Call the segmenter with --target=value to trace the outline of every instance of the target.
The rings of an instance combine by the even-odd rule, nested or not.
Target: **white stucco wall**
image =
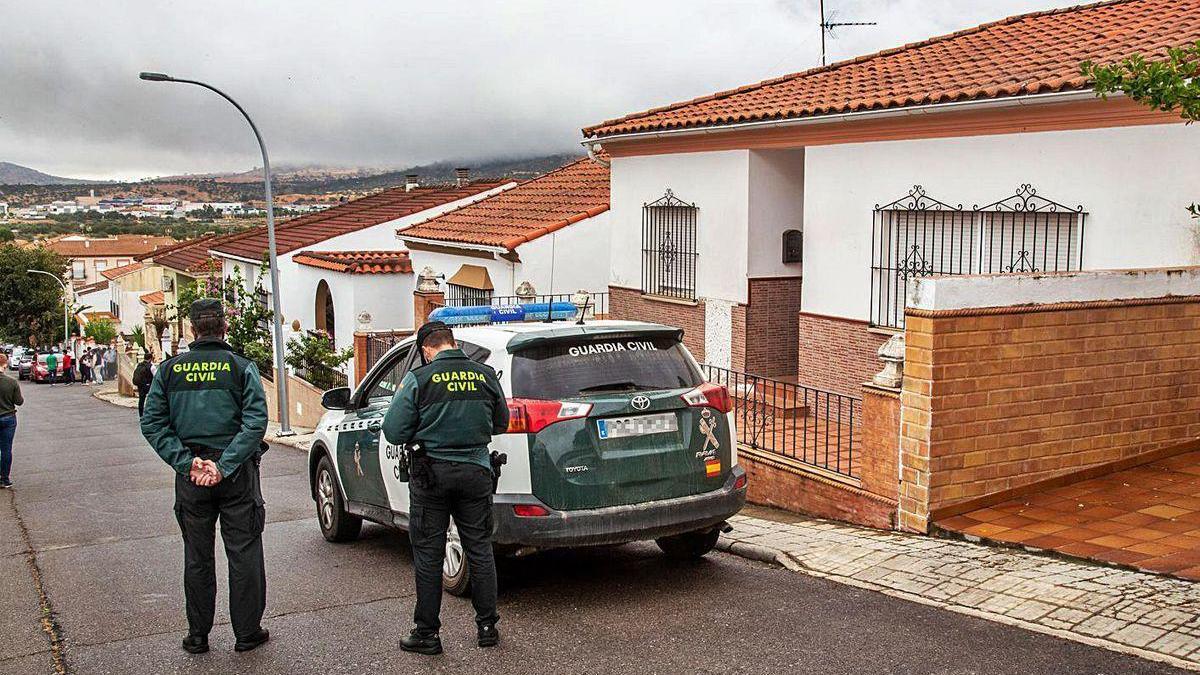
[[[746,302],[749,182],[750,178],[750,150],[725,151],[613,158],[611,178],[611,246],[612,254],[610,284],[637,289],[641,286],[642,208],[644,204],[661,198],[669,187],[680,199],[695,203],[699,209],[698,224],[697,296],[704,298],[717,298],[737,302]]]
[[[804,189],[805,149],[785,150],[751,151],[749,156],[748,249],[748,273],[750,277],[767,277],[798,276],[801,272],[801,264],[783,264],[782,259],[782,236],[784,231],[791,229],[803,230],[804,216]]]
[[[487,259],[449,253],[415,250],[409,251],[415,274],[427,266],[449,279],[465,264],[487,267],[496,295],[515,295],[515,287],[526,281],[532,283],[539,294],[564,294],[583,289],[595,292],[607,291],[610,266],[610,214],[606,212],[576,223],[517,247],[520,262],[515,264],[501,258]]]
[[[1084,267],[1092,269],[1158,267],[1200,263],[1196,225],[1184,208],[1196,199],[1200,176],[1200,133],[1179,124],[1136,127],[810,147],[806,151],[806,184],[804,200],[805,251],[802,305],[805,311],[863,320],[869,319],[872,207],[902,197],[917,183],[931,196],[968,209],[1010,196],[1022,184],[1031,183],[1042,196],[1073,206],[1082,204],[1088,213],[1084,237]]]

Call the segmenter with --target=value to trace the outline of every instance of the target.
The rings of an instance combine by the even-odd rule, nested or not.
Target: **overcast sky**
[[[147,69],[208,81],[236,97],[258,121],[275,163],[400,167],[422,162],[579,150],[580,127],[612,117],[812,67],[819,62],[818,0],[466,0],[462,1],[356,0],[57,1],[0,0],[0,158],[57,175],[92,178],[133,178],[181,173],[247,169],[259,163],[252,137],[233,109],[210,92],[184,85],[140,82],[136,73]],[[842,21],[875,20],[878,27],[841,29],[828,44],[831,62],[1032,10],[1077,4],[1078,0],[825,0],[827,11]]]

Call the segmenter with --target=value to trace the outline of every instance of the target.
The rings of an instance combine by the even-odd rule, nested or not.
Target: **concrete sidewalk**
[[[974,616],[1200,671],[1200,583],[970,543],[870,529],[749,506],[742,514],[730,520],[735,530],[721,537],[718,547],[737,555],[778,564],[799,572]]]

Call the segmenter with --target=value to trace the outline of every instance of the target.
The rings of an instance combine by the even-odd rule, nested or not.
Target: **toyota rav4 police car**
[[[737,463],[731,399],[723,387],[706,382],[697,363],[683,345],[681,329],[630,321],[598,321],[586,324],[536,322],[455,327],[455,336],[468,357],[495,368],[508,399],[511,420],[507,433],[495,436],[490,449],[507,454],[494,500],[494,540],[499,553],[525,553],[544,548],[596,545],[654,539],[667,555],[698,558],[713,549],[725,520],[743,508],[746,492],[746,473]],[[323,536],[334,542],[355,539],[364,519],[406,530],[410,497],[399,451],[380,434],[381,420],[406,372],[422,363],[412,337],[395,346],[374,365],[356,389],[342,388],[327,391],[322,404],[329,409],[320,422],[309,455],[311,487]],[[454,524],[448,533],[443,584],[450,593],[463,594],[469,589],[468,570]]]

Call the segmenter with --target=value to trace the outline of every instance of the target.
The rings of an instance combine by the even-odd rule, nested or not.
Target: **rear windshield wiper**
[[[621,381],[619,382],[609,383],[580,388],[579,393],[596,393],[614,391],[635,391],[643,388],[636,383],[631,381]]]

